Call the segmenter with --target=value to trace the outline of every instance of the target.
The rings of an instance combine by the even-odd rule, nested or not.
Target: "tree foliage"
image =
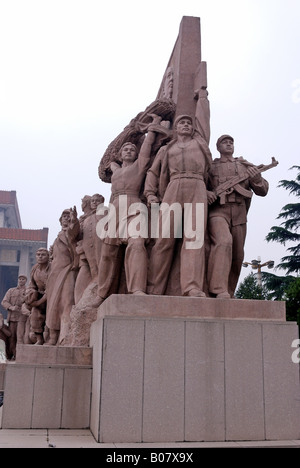
[[[299,278],[294,278],[294,281],[290,283],[286,290],[286,298],[285,296],[286,304],[286,314],[287,320],[292,321],[297,321],[297,322],[300,327],[300,278],[298,277]]]
[[[300,235],[299,231],[300,225],[300,203],[291,203],[284,206],[276,219],[285,220],[278,226],[273,226],[266,238],[267,241],[275,241],[285,246],[288,241],[295,244],[287,248],[288,255],[284,256],[278,266],[281,269],[286,270],[287,274],[294,273],[298,274],[300,271]],[[296,169],[298,173],[295,180],[281,180],[278,187],[282,187],[287,190],[293,195],[300,198],[300,166],[294,166],[290,169]]]
[[[285,276],[278,276],[274,274],[266,272],[262,272],[262,282],[266,291],[267,291],[266,296],[267,300],[275,300],[279,301],[281,300],[285,300],[286,296],[286,291],[290,284],[294,282],[295,277],[291,275]]]
[[[258,285],[255,274],[252,271],[239,286],[235,294],[236,298],[241,299],[271,300],[282,301],[286,301],[286,319],[289,321],[296,321],[300,327],[300,277],[291,276],[279,276],[265,272],[262,273],[262,288]]]
[[[253,272],[251,272],[238,287],[235,293],[235,297],[239,299],[248,299],[265,300],[267,297],[267,292],[264,287],[262,289],[257,283],[257,281],[255,276]]]

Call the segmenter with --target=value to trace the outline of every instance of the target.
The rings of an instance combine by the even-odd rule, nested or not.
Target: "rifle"
[[[214,191],[215,194],[220,197],[220,203],[221,205],[225,203],[225,196],[231,193],[235,190],[242,195],[247,198],[252,198],[252,192],[239,185],[241,181],[242,182],[248,179],[250,175],[246,175],[241,176],[237,176],[219,185]],[[260,173],[277,166],[279,164],[277,160],[272,156],[272,162],[268,165],[264,165],[262,164],[256,167]]]

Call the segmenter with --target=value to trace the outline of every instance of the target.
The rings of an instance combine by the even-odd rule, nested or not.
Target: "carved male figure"
[[[96,232],[96,226],[98,219],[96,212],[98,206],[104,203],[104,197],[99,194],[95,194],[91,197],[90,204],[91,211],[89,216],[87,216],[81,225],[82,245],[83,250],[85,254],[89,267],[91,276],[91,280],[96,282],[98,275],[98,264],[100,256],[102,243],[99,237]]]
[[[195,224],[198,207],[203,206],[202,231],[206,230],[207,208],[206,181],[207,173],[212,161],[211,155],[208,145],[210,133],[203,131],[208,128],[207,124],[208,118],[208,107],[207,94],[206,90],[201,90],[201,96],[197,95],[198,100],[196,110],[195,124],[189,115],[178,116],[174,123],[174,127],[176,134],[175,138],[167,145],[161,148],[147,174],[145,185],[145,194],[147,198],[148,204],[160,202],[171,206],[175,203],[179,203],[184,214],[187,209],[187,204],[191,208],[189,221],[191,225]],[[183,295],[205,297],[204,288],[205,260],[204,245],[199,244],[198,248],[189,248],[188,242],[192,239],[187,239],[185,226],[183,226],[183,240],[180,257],[180,275],[181,291]],[[164,294],[173,258],[176,239],[175,234],[178,227],[175,219],[169,237],[159,236],[151,252],[150,260],[147,293],[152,294]]]
[[[30,320],[30,340],[37,345],[41,345],[44,343],[44,339],[43,335],[44,331],[46,315],[46,305],[47,301],[46,288],[47,279],[49,274],[50,266],[48,249],[43,248],[39,248],[36,253],[36,259],[37,263],[33,266],[31,273],[30,282],[26,291],[25,304],[31,309]]]
[[[99,219],[96,213],[98,206],[104,203],[104,197],[99,194],[95,194],[92,196],[85,196],[82,200],[82,209],[85,213],[79,218],[80,228],[79,241],[77,242],[76,251],[79,256],[79,272],[76,280],[75,289],[75,304],[77,304],[81,298],[85,290],[91,282],[97,282],[98,274],[98,266],[101,250],[102,241],[96,233],[96,226]]]
[[[138,155],[136,145],[129,142],[123,144],[120,150],[120,156],[121,166],[116,162],[111,163],[112,176],[111,181],[112,184],[111,189],[112,190],[111,201],[116,213],[116,235],[104,237],[101,249],[101,254],[99,266],[98,287],[98,292],[99,300],[95,306],[100,304],[109,294],[116,277],[116,271],[118,266],[119,252],[121,244],[126,245],[125,256],[125,265],[126,281],[128,292],[132,294],[145,294],[147,283],[147,272],[148,258],[145,246],[145,236],[141,235],[131,235],[128,229],[129,225],[138,214],[130,211],[130,207],[133,207],[135,203],[141,204],[140,193],[145,176],[150,163],[151,149],[154,142],[158,128],[158,124],[161,119],[153,115],[155,125],[149,124],[148,131]],[[119,214],[121,209],[122,197],[127,200],[125,210],[127,214],[120,224],[119,222],[120,218]],[[148,229],[148,222],[147,217],[141,221],[142,227]],[[144,213],[138,213],[140,220]],[[162,132],[166,131],[162,128]]]
[[[64,210],[60,218],[62,228],[54,242],[52,249],[52,258],[50,272],[48,277],[46,289],[47,297],[47,301],[46,324],[49,330],[50,338],[47,345],[56,345],[58,341],[62,341],[68,329],[70,313],[71,309],[74,304],[74,290],[76,277],[78,269],[78,256],[75,250],[80,228],[77,216],[76,207]]]
[[[84,291],[91,282],[91,275],[90,270],[87,259],[85,253],[83,249],[83,245],[82,234],[80,234],[76,246],[76,252],[79,257],[79,270],[76,279],[75,287],[74,292],[74,296],[75,304],[77,304],[81,298]],[[92,211],[90,204],[91,200],[91,196],[86,195],[81,199],[81,207],[83,214],[79,217],[80,229],[81,233],[83,224],[87,217],[91,215]]]
[[[210,249],[208,263],[207,279],[209,292],[217,298],[229,298],[233,296],[238,280],[244,256],[244,246],[246,234],[247,212],[250,206],[252,192],[259,196],[265,196],[268,191],[268,182],[261,175],[257,167],[242,158],[234,158],[234,139],[229,135],[222,135],[217,142],[217,147],[221,157],[214,160],[209,172],[208,197],[209,206],[208,225],[208,232],[210,240]],[[236,176],[243,176],[247,176],[246,180],[235,186],[220,198],[213,192],[220,184],[231,179]]]
[[[24,327],[21,326],[22,321],[26,321],[26,317],[22,315],[21,309],[25,299],[25,294],[27,278],[25,275],[20,275],[18,278],[18,283],[17,287],[9,289],[6,293],[1,303],[4,308],[8,311],[7,320],[8,325],[11,333],[10,342],[10,354],[12,358],[16,356],[16,346],[17,342],[23,342]]]

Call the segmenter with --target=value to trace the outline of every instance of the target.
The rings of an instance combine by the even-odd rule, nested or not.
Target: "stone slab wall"
[[[298,335],[298,328],[295,323],[259,320],[225,320],[185,318],[168,318],[116,317],[110,316],[96,321],[92,326],[91,343],[93,347],[93,379],[91,429],[98,442],[166,442],[189,441],[257,440],[300,439],[300,426],[299,366],[291,362],[292,342]]]
[[[2,427],[7,429],[24,428],[32,428],[36,429],[43,428],[63,428],[67,429],[88,428],[90,424],[90,411],[92,368],[87,366],[65,365],[49,365],[8,363],[6,371],[2,423]]]

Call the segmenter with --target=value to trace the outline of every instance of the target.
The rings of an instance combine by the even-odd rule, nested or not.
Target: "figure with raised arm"
[[[124,260],[127,290],[129,294],[142,295],[146,294],[148,257],[145,244],[148,234],[148,213],[146,205],[141,202],[141,191],[147,170],[150,163],[151,149],[156,137],[156,133],[165,132],[164,128],[159,125],[161,118],[152,114],[153,121],[148,127],[146,135],[139,152],[134,144],[130,142],[124,143],[119,152],[120,161],[111,163],[112,176],[111,181],[111,210],[115,215],[115,232],[106,232],[101,249],[98,278],[98,298],[94,306],[100,305],[103,300],[110,295],[113,286],[116,282],[120,265],[120,248],[123,244],[126,248]],[[135,230],[137,224],[139,224],[139,230]],[[101,235],[99,228],[97,233]]]
[[[55,345],[60,343],[64,338],[68,330],[71,309],[74,304],[74,294],[75,282],[78,270],[79,258],[75,250],[80,230],[76,207],[64,210],[60,218],[61,230],[58,234],[51,249],[52,253],[51,267],[46,286],[47,301],[46,324],[49,330],[50,338],[46,345]]]
[[[161,203],[160,212],[160,225],[164,225],[165,212],[162,208],[180,208],[182,216],[174,214],[174,221],[170,221],[170,235],[159,234],[151,252],[148,277],[147,293],[158,295],[165,294],[170,271],[174,256],[176,239],[181,235],[183,240],[180,252],[180,278],[181,294],[187,296],[205,297],[204,287],[205,261],[204,237],[207,218],[207,203],[206,186],[207,176],[212,160],[209,148],[209,107],[206,89],[202,89],[195,94],[197,101],[195,120],[189,115],[179,115],[175,120],[174,125],[175,137],[170,143],[160,149],[147,175],[145,183],[145,193],[149,205],[156,203]],[[190,236],[195,230],[195,238]],[[177,232],[181,230],[181,234]]]

